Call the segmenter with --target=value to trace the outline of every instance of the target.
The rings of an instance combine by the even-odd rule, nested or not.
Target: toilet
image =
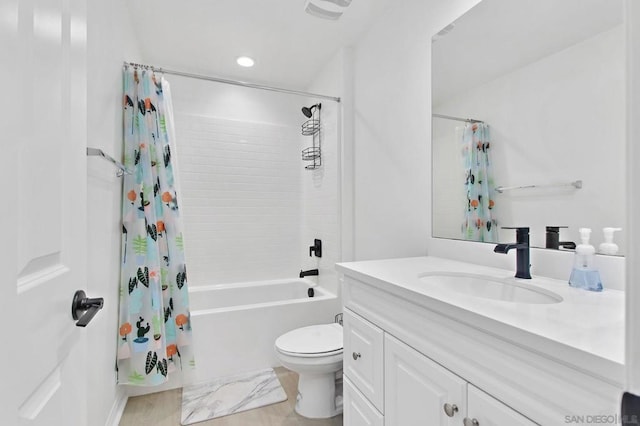
[[[299,374],[298,395],[296,400],[295,411],[303,417],[315,419],[332,417],[342,412],[342,397],[341,386],[336,393],[337,384],[341,385],[341,379],[336,380],[336,374],[342,370],[343,354],[343,333],[341,324],[333,323],[299,328],[285,333],[276,339],[275,346],[277,357],[284,367]]]

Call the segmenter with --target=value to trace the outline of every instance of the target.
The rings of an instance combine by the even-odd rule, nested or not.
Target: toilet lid
[[[315,354],[333,352],[343,349],[343,336],[342,327],[336,323],[331,324],[315,325],[292,330],[286,333],[277,338],[275,344],[278,349],[285,352],[303,354]]]

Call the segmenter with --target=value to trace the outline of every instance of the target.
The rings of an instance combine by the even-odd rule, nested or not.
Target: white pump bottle
[[[575,253],[575,257],[573,269],[568,283],[573,287],[581,288],[586,290],[595,291],[602,291],[603,288],[598,270],[595,268],[594,263],[595,248],[589,244],[589,239],[591,232],[591,228],[580,228],[579,231],[581,239],[581,244],[577,245]]]
[[[604,242],[599,245],[599,252],[603,254],[612,255],[617,254],[619,248],[618,245],[613,242],[614,234],[615,231],[620,231],[622,228],[603,227],[604,238]]]

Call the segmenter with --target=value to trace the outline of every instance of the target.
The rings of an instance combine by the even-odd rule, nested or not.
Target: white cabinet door
[[[418,426],[461,425],[466,412],[466,381],[390,335],[385,334],[385,420],[388,425],[407,426]],[[445,410],[445,404],[449,404],[449,415]]]
[[[383,331],[368,321],[349,310],[345,308],[344,315],[343,331],[344,347],[344,373],[360,391],[380,412],[384,413],[383,406],[383,376],[384,372],[383,365]]]
[[[4,319],[3,338],[1,408],[0,425],[85,426],[90,423],[87,417],[87,367],[84,338],[89,329],[76,327],[71,315],[71,305],[75,290],[86,288],[85,256],[86,250],[86,109],[86,2],[82,0],[5,0],[0,5],[0,42],[3,48],[2,80],[5,86],[0,105],[2,120],[2,162],[0,184],[3,200],[1,211],[2,225],[0,305]],[[96,419],[92,425],[105,421]]]
[[[503,426],[507,425],[512,426],[534,426],[537,424],[522,415],[469,383],[468,388],[468,417],[464,426]]]
[[[345,377],[343,382],[344,404],[344,415],[343,420],[345,426],[384,426],[384,418],[367,399],[362,396],[354,385]]]

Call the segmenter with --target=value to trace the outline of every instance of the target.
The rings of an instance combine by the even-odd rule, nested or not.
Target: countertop
[[[567,364],[587,370],[618,383],[624,379],[625,306],[624,291],[605,289],[601,292],[591,292],[571,287],[564,281],[535,276],[530,280],[513,278],[514,271],[489,267],[434,257],[417,257],[342,263],[336,265],[337,271],[428,308],[436,308],[441,312],[448,310],[455,316],[461,316],[468,325],[480,321],[486,329],[495,323],[496,333],[507,334],[510,340],[558,358],[567,357],[577,358],[564,360]],[[550,291],[562,297],[562,302],[549,304],[530,304],[507,302],[471,296],[430,286],[419,279],[422,274],[435,272],[450,272],[476,274],[522,284]]]

